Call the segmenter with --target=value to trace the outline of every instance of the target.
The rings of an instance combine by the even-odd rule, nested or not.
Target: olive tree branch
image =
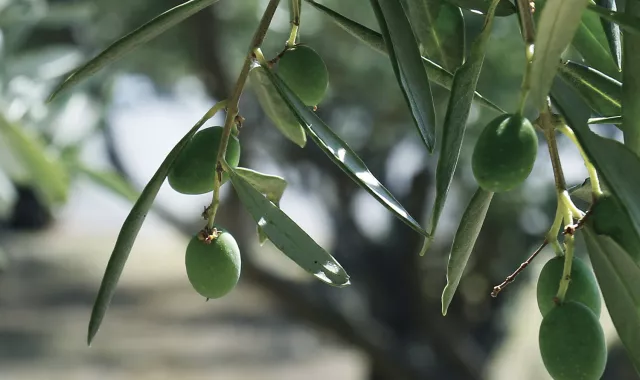
[[[260,47],[263,41],[280,1],[281,0],[270,0],[261,19],[248,50],[242,68],[231,96],[228,101],[226,118],[216,160],[216,173],[214,179],[213,198],[207,212],[207,226],[209,229],[213,228],[214,220],[220,201],[220,189],[223,169],[220,164],[221,160],[225,157],[228,144],[232,129],[239,111],[238,108],[239,100],[242,93],[248,77],[254,57],[254,50]]]
[[[300,23],[301,9],[301,0],[289,0],[290,12],[290,17],[291,29],[290,36],[286,43],[286,47],[290,47],[294,46],[297,40]]]

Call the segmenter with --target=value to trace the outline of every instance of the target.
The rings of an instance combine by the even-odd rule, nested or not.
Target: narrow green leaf
[[[592,265],[610,316],[617,331],[618,335],[626,350],[637,372],[640,373],[640,269],[625,251],[614,241],[608,237],[602,235],[598,235],[587,226],[584,230],[584,237]]]
[[[300,147],[304,147],[307,141],[305,131],[276,90],[270,80],[263,67],[257,66],[252,68],[249,75],[249,79],[253,89],[262,108],[277,129],[288,139]]]
[[[448,2],[461,8],[469,10],[475,13],[487,14],[490,5],[490,1],[486,0],[447,0]],[[516,12],[516,8],[513,3],[507,0],[503,0],[499,2],[495,12],[495,16],[500,17],[510,16]]]
[[[69,188],[69,176],[61,162],[48,153],[48,149],[45,144],[38,137],[26,132],[23,128],[7,120],[0,113],[0,138],[4,139],[7,147],[27,172],[29,177],[30,183],[34,185],[38,192],[49,205],[59,205],[66,202]]]
[[[246,168],[238,167],[234,169],[239,176],[240,176],[252,186],[267,197],[267,199],[274,203],[278,207],[281,199],[287,186],[287,182],[281,177],[262,173]],[[262,246],[268,238],[266,234],[260,226],[257,226],[257,230],[259,242]]]
[[[593,67],[609,76],[621,81],[621,76],[620,67],[611,53],[611,49],[607,35],[602,24],[602,19],[597,15],[592,12],[583,12],[580,25],[572,41],[572,45],[580,54],[589,66]]]
[[[447,269],[447,284],[444,289],[442,296],[442,314],[446,315],[449,306],[455,293],[483,224],[494,193],[478,188],[467,207],[463,215],[455,235],[449,257]]]
[[[428,232],[430,236],[423,248],[421,254],[425,253],[435,236],[437,225],[445,204],[447,196],[457,165],[462,145],[468,117],[470,111],[475,89],[482,69],[487,44],[490,39],[493,21],[493,14],[489,12],[482,31],[472,46],[468,60],[456,71],[445,117],[440,153],[436,171],[436,196],[433,210],[431,216]]]
[[[381,34],[366,27],[326,7],[311,0],[304,0],[318,10],[326,15],[340,27],[347,32],[368,46],[380,53],[387,55],[386,45]],[[423,56],[422,58],[429,80],[447,89],[451,89],[454,75],[438,64]],[[476,91],[474,99],[482,106],[495,110],[500,113],[506,113],[502,109]]]
[[[640,186],[640,158],[625,146],[617,141],[599,136],[591,131],[587,124],[589,113],[582,110],[574,104],[570,103],[564,93],[556,93],[554,88],[553,101],[567,123],[574,131],[584,151],[611,193],[616,196],[628,213],[634,225],[635,231],[640,231],[640,204],[637,200],[637,193]]]
[[[615,125],[617,126],[622,124],[622,117],[620,116],[612,116],[610,117],[603,117],[589,118],[588,120],[588,124],[608,124]]]
[[[137,236],[144,221],[173,163],[176,158],[202,125],[215,114],[218,109],[215,105],[177,144],[166,157],[156,172],[145,187],[124,222],[117,239],[106,269],[93,307],[88,329],[88,344],[90,345],[100,326],[113,296],[118,282]]]
[[[611,10],[604,7],[593,4],[589,4],[588,9],[589,10],[599,15],[603,19],[616,24],[623,28],[627,32],[634,34],[640,34],[640,17],[636,16],[632,14],[619,12],[615,11],[615,9]],[[616,3],[612,2],[615,6]]]
[[[581,16],[589,0],[548,0],[541,12],[536,36],[535,49],[531,72],[531,81],[532,85],[531,92],[532,100],[537,108],[542,108],[546,103],[546,99],[552,85],[562,53],[570,44],[581,22]]]
[[[410,24],[399,0],[370,0],[382,32],[393,69],[410,110],[421,137],[429,152],[433,152],[435,144],[435,122],[436,118],[429,80],[423,64],[418,46]]]
[[[427,72],[431,81],[449,90],[451,90],[453,86],[453,74],[452,74],[437,64],[424,57],[423,60]],[[478,92],[474,90],[474,99],[478,104],[502,114],[507,112],[486,98]]]
[[[337,135],[309,108],[305,106],[302,102],[282,81],[279,77],[270,70],[267,70],[272,81],[283,98],[314,141],[331,159],[339,167],[357,184],[369,193],[379,202],[405,223],[417,232],[427,237],[429,236],[418,223],[380,182],[376,179],[356,153]]]
[[[461,11],[458,7],[440,0],[402,0],[414,31],[416,38],[420,42],[422,54],[439,63],[447,70],[453,71],[464,63],[465,49],[464,19]]]
[[[287,186],[287,182],[284,178],[259,172],[251,169],[240,167],[235,168],[235,173],[241,177],[257,190],[266,196],[268,200],[272,202],[278,207],[281,199]]]
[[[590,67],[579,64],[571,61],[568,61],[561,64],[559,68],[559,76],[578,92],[585,102],[598,114],[604,116],[608,116],[619,115],[621,111],[622,84],[618,81]]]
[[[305,270],[327,284],[339,287],[350,285],[349,276],[339,263],[328,253],[323,249],[302,229],[272,202],[267,199],[247,181],[233,170],[229,173],[234,188],[244,206],[274,245],[298,265]]]
[[[72,166],[76,171],[82,174],[95,183],[106,189],[115,193],[132,202],[134,202],[139,198],[140,194],[130,183],[123,179],[121,175],[113,171],[101,171],[90,168],[80,164],[77,164]]]
[[[95,57],[77,69],[70,75],[53,91],[49,98],[49,101],[53,100],[58,94],[92,75],[103,68],[119,59],[129,52],[146,43],[187,18],[218,1],[219,0],[190,0],[163,13],[116,41]]]
[[[386,46],[383,38],[381,34],[355,21],[350,19],[335,11],[327,7],[312,0],[304,0],[309,4],[322,13],[328,16],[334,23],[353,36],[375,50],[383,54],[387,54]]]
[[[612,57],[608,41],[599,16],[591,12],[583,12],[580,23],[571,43],[573,47],[584,59],[588,65],[595,68],[609,76],[619,80],[621,78],[620,69]],[[539,26],[540,14],[546,3],[546,0],[535,0],[536,11],[533,16]]]
[[[622,94],[622,115],[623,121],[622,128],[624,135],[624,143],[635,153],[640,155],[640,70],[637,69],[638,62],[640,62],[640,34],[625,33],[623,40],[623,85]],[[633,0],[626,2],[624,14],[630,17],[640,18],[640,1]]]
[[[618,68],[622,68],[622,46],[620,28],[617,24],[603,18],[601,20],[602,27],[608,43],[612,58],[613,58]],[[616,0],[596,0],[597,5],[611,11],[617,11]],[[589,8],[595,5],[593,4],[589,4]]]

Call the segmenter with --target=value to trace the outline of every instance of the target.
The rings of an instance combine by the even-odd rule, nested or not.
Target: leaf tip
[[[46,104],[50,104],[53,100],[55,100],[60,93],[66,88],[66,85],[70,77],[67,77],[63,82],[56,86],[46,100]]]
[[[95,337],[96,334],[98,329],[98,326],[96,326],[91,322],[90,322],[88,330],[87,342],[87,346],[90,347],[91,347],[92,342]]]
[[[450,289],[450,285],[447,281],[447,285],[444,287],[441,299],[441,302],[442,306],[441,311],[443,316],[447,316],[448,308],[450,305],[453,294],[451,294]]]
[[[426,253],[430,247],[433,242],[433,235],[430,235],[425,238],[425,239],[422,247],[419,253],[419,256],[423,257]]]

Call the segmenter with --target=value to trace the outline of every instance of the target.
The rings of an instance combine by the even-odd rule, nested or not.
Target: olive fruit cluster
[[[215,229],[206,229],[190,240],[186,249],[185,262],[188,279],[195,290],[204,297],[213,299],[222,297],[231,291],[239,280],[241,264],[239,248],[233,236],[225,230]],[[176,191],[183,194],[202,194],[210,192],[214,189],[218,153],[223,132],[223,126],[213,126],[197,132],[176,158],[168,174],[168,181],[171,187]],[[229,139],[225,156],[227,163],[232,167],[238,167],[240,156],[240,144],[238,138],[232,135]],[[228,180],[228,174],[222,173],[222,184]]]
[[[569,287],[562,303],[558,302],[556,296],[563,274],[565,257],[555,257],[545,264],[540,274],[537,285],[537,296],[538,306],[543,318],[539,332],[539,346],[544,365],[554,380],[599,380],[604,372],[607,359],[607,350],[603,331],[599,321],[601,309],[601,299],[595,277],[585,263],[576,258],[572,262]]]
[[[482,131],[476,143],[472,157],[472,167],[473,173],[478,183],[484,190],[492,192],[501,192],[511,190],[523,182],[530,174],[537,156],[538,140],[535,130],[530,121],[521,115],[503,114],[490,122]]]
[[[192,238],[186,247],[185,263],[188,279],[195,290],[201,295],[209,299],[219,298],[229,293],[236,285],[240,277],[241,259],[237,242],[227,230],[206,228],[201,232]],[[168,182],[175,191],[184,194],[204,194],[214,190],[214,183],[217,172],[217,158],[224,128],[216,125],[197,132],[176,158],[168,174]],[[325,96],[328,85],[328,71],[321,57],[312,49],[303,45],[297,45],[284,51],[279,60],[277,71],[282,80],[302,101],[306,106],[315,107]],[[238,137],[231,135],[225,153],[225,159],[229,165],[234,168],[239,164],[241,150]],[[228,174],[222,173],[221,184],[228,180]]]

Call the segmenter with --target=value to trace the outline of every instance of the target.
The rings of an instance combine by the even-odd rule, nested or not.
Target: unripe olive
[[[196,291],[202,296],[213,299],[222,297],[230,292],[236,285],[240,277],[241,263],[240,251],[236,242],[232,235],[225,231],[219,231],[217,238],[213,239],[210,243],[200,240],[198,236],[193,237],[187,246],[185,258],[185,264],[188,277],[191,284]]]
[[[601,312],[601,299],[598,285],[594,275],[590,268],[580,259],[574,258],[572,263],[570,284],[565,295],[565,302],[571,301],[575,301],[583,304],[592,310],[597,317]],[[554,299],[556,296],[563,273],[565,257],[554,257],[545,264],[540,273],[537,284],[537,300],[540,312],[544,316],[555,307]]]
[[[329,80],[326,65],[320,56],[310,47],[303,45],[298,45],[285,51],[278,63],[277,72],[282,80],[302,101],[306,105],[312,107],[320,103],[324,97],[327,90]]]
[[[599,380],[604,372],[607,359],[607,349],[603,330],[596,315],[588,308],[582,304],[571,301],[554,307],[543,319],[539,332],[539,347],[543,362],[548,372],[554,380]]]
[[[213,190],[214,183],[216,172],[217,157],[220,143],[223,132],[223,127],[217,126],[204,129],[195,134],[191,140],[183,149],[175,160],[168,174],[168,181],[171,187],[178,192],[185,194],[203,194]],[[226,161],[232,168],[238,165],[240,157],[240,147],[239,140],[234,136],[230,136],[225,156]],[[228,180],[228,174],[225,173],[222,177],[222,184]]]
[[[504,114],[491,121],[481,133],[476,143],[472,157],[472,165],[473,173],[479,185],[487,191],[495,192],[508,191],[522,183],[529,175],[533,167],[537,155],[538,139],[534,128],[528,119],[518,115]]]

